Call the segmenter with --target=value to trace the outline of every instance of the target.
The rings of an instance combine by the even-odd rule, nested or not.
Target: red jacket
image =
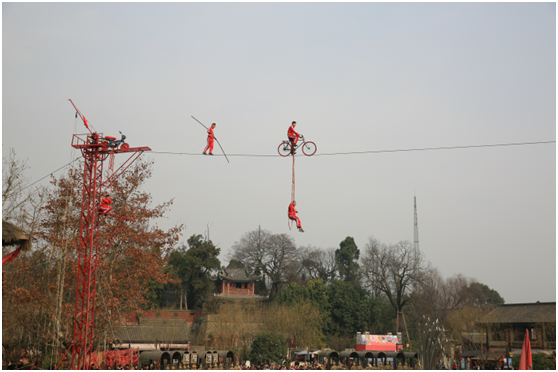
[[[289,138],[299,138],[300,136],[295,130],[293,126],[291,125],[288,130],[288,134],[287,132]]]
[[[213,128],[210,127],[208,130],[208,139],[212,139],[216,138],[214,136]]]
[[[296,216],[297,211],[296,210],[294,205],[292,204],[290,204],[288,209],[288,213],[289,217],[291,215]]]
[[[110,197],[106,197],[102,199],[101,203],[101,207],[104,207],[109,205],[112,204],[112,199],[111,201]]]

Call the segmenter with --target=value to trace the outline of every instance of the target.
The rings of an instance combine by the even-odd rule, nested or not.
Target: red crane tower
[[[119,221],[105,242],[99,242],[99,226],[98,209],[101,196],[111,187],[113,180],[117,178],[145,151],[151,151],[150,147],[142,147],[130,148],[128,144],[120,141],[107,141],[113,137],[104,137],[102,133],[98,133],[90,128],[90,124],[70,99],[72,104],[88,130],[90,134],[75,134],[72,139],[72,146],[81,151],[84,161],[82,200],[79,240],[79,255],[78,264],[72,359],[70,368],[89,369],[89,362],[86,357],[92,350],[94,333],[95,304],[97,277],[97,268],[104,255],[126,222],[134,220],[125,217],[108,214]],[[129,154],[130,156],[115,172],[113,168],[115,154]],[[103,163],[109,157],[109,165],[107,175],[107,179],[103,181]]]

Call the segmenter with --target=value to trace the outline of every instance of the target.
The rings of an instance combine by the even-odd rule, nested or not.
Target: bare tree
[[[302,272],[308,281],[318,278],[318,277],[324,279],[324,284],[328,284],[334,281],[337,277],[337,266],[335,254],[335,248],[331,248],[324,250],[313,247],[308,247],[304,249],[304,256],[302,260]]]
[[[43,204],[44,188],[30,188],[29,181],[25,174],[29,168],[26,160],[17,160],[15,150],[10,148],[8,156],[3,158],[2,171],[2,218],[7,221],[10,221],[30,232],[34,231],[35,225],[39,218],[39,212]]]
[[[291,347],[319,347],[323,346],[321,329],[322,325],[322,319],[319,309],[314,305],[307,301],[301,299],[290,304],[286,303],[278,303],[274,302],[269,305],[265,318],[267,329],[271,331],[276,331],[284,337],[290,343]]]
[[[451,313],[467,304],[469,300],[469,295],[467,289],[472,280],[467,278],[461,274],[457,274],[449,278],[444,279],[436,268],[430,268],[424,272],[422,280],[416,291],[412,294],[414,308],[416,313],[422,315],[438,320],[443,324]]]
[[[231,259],[235,259],[241,262],[246,266],[259,271],[264,274],[271,286],[270,299],[274,299],[283,284],[288,283],[287,278],[294,272],[299,272],[300,268],[300,251],[296,246],[293,238],[285,234],[272,234],[270,231],[257,229],[244,234],[239,241],[235,243],[232,247]]]
[[[199,323],[202,325],[196,329],[196,335],[197,339],[205,343],[208,348],[218,348],[222,350],[231,350],[242,360],[247,360],[251,344],[256,335],[264,331],[266,327],[267,309],[265,305],[260,301],[248,300],[235,300],[231,302],[222,303],[216,300],[212,300],[204,304],[204,311],[207,314],[202,317],[206,320]]]
[[[376,290],[384,294],[390,302],[396,314],[398,320],[400,313],[409,300],[409,293],[422,281],[426,267],[425,263],[420,253],[416,251],[412,243],[404,241],[389,246],[371,237],[365,248],[364,254],[362,260],[362,273],[365,283],[372,291]],[[397,322],[397,329],[399,332],[399,320]]]
[[[7,158],[3,158],[2,202],[2,213],[3,219],[8,220],[14,217],[16,211],[24,205],[29,196],[25,195],[24,190],[29,180],[23,175],[28,168],[26,161],[16,160],[16,155],[15,150],[11,147]]]

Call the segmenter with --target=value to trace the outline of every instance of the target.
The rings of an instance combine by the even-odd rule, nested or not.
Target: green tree
[[[556,370],[556,364],[554,359],[550,359],[545,353],[532,353],[533,370]],[[513,368],[518,370],[521,357],[521,353],[514,353],[512,360],[512,364]]]
[[[176,276],[171,271],[173,266],[165,265],[163,267],[163,273],[172,275],[169,284],[162,283],[156,280],[148,279],[147,284],[147,288],[144,296],[146,304],[145,303],[144,309],[156,309],[160,308],[163,295],[167,287],[177,284]],[[151,251],[157,262],[162,262],[163,260],[161,249],[158,247],[153,247]]]
[[[340,277],[346,282],[350,282],[354,284],[359,283],[359,265],[358,263],[360,252],[352,237],[348,237],[340,243],[340,248],[335,251],[336,262]]]
[[[252,344],[250,354],[250,359],[251,363],[256,365],[269,364],[273,362],[280,364],[284,360],[286,359],[287,353],[287,347],[285,339],[275,331],[267,331],[257,335]]]
[[[325,337],[322,331],[322,321],[319,309],[308,300],[300,299],[290,304],[274,302],[268,306],[265,318],[266,330],[275,330],[286,339],[288,344],[292,347],[309,347],[318,348],[326,346]]]
[[[496,290],[490,288],[485,284],[477,282],[472,282],[469,286],[466,291],[474,305],[475,306],[483,308],[494,308],[503,305],[505,301]]]
[[[280,291],[275,301],[281,304],[293,304],[301,300],[308,301],[319,309],[322,320],[322,333],[327,334],[332,330],[331,311],[331,304],[330,299],[331,291],[329,286],[324,285],[323,279],[317,278],[318,279],[311,280],[304,286],[293,283],[289,285]]]
[[[376,320],[380,318],[381,312],[381,300],[370,298],[366,290],[357,285],[342,281],[334,281],[330,286],[330,296],[329,300],[331,308],[331,326],[330,333],[338,334],[363,332],[369,329]]]
[[[220,252],[220,248],[215,247],[211,240],[205,240],[202,235],[193,235],[187,240],[188,248],[183,245],[171,253],[169,259],[169,265],[172,266],[172,271],[181,282],[178,287],[186,292],[187,296],[187,303],[189,308],[194,307],[200,298],[211,293],[214,289],[214,283],[208,278],[211,272],[220,268],[220,263],[218,256]]]
[[[319,309],[322,320],[322,331],[324,335],[342,335],[357,332],[387,330],[391,323],[392,317],[388,303],[380,298],[371,298],[368,292],[358,285],[342,281],[335,281],[327,287],[321,278],[317,278],[308,282],[305,287],[294,283],[281,290],[276,298],[276,302],[292,304],[302,300],[308,301]]]

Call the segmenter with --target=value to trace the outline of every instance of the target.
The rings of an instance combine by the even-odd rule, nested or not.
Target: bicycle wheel
[[[121,150],[123,151],[127,151],[129,148],[129,144],[125,143],[123,143],[120,147]]]
[[[279,145],[278,150],[278,152],[280,156],[285,157],[291,154],[291,150],[292,150],[291,146],[289,142],[283,142]]]
[[[317,149],[317,147],[314,142],[309,141],[307,142],[305,142],[302,146],[302,152],[307,156],[311,156],[316,153]]]
[[[108,150],[109,148],[109,143],[107,142],[103,142],[101,145],[101,149],[104,150]]]

